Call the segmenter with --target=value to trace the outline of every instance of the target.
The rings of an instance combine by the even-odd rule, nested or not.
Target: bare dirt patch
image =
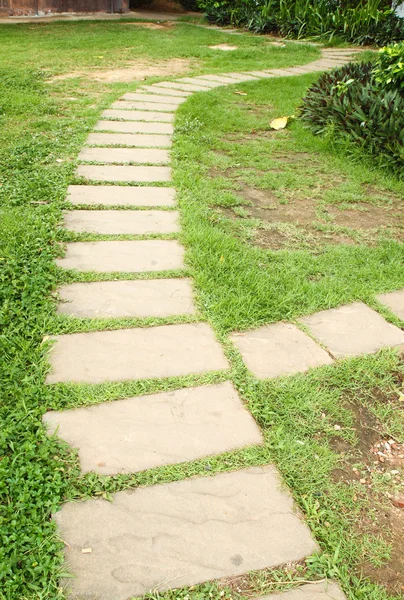
[[[144,21],[140,22],[127,22],[122,24],[126,26],[131,26],[153,30],[160,30],[167,29],[172,27],[176,24],[175,23],[171,21],[155,22],[148,22]]]
[[[231,45],[225,44],[220,44],[218,45],[213,45],[208,47],[211,49],[216,49],[224,51],[233,51],[238,49],[238,46]]]
[[[90,71],[91,70],[82,70],[55,76],[48,80],[49,83],[80,77],[102,82],[110,83],[121,82],[125,83],[138,80],[140,81],[144,80],[148,77],[161,76],[172,76],[184,74],[189,70],[191,62],[189,59],[183,59],[179,58],[165,61],[160,61],[148,64],[143,61],[133,61],[125,67],[118,69]]]

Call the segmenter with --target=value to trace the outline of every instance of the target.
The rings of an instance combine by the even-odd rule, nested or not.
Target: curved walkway
[[[77,317],[92,318],[156,317],[168,319],[182,314],[191,317],[187,323],[71,334],[56,336],[50,354],[51,371],[46,383],[97,383],[162,378],[229,370],[228,362],[209,325],[196,321],[191,280],[182,277],[184,248],[173,238],[179,229],[174,190],[169,185],[171,175],[169,154],[175,109],[192,94],[223,85],[324,70],[345,63],[351,51],[326,50],[320,60],[301,67],[200,76],[142,86],[134,93],[127,93],[103,113],[80,154],[78,174],[98,185],[72,185],[67,194],[73,209],[65,214],[65,226],[72,232],[109,235],[142,235],[143,239],[67,243],[66,255],[57,262],[63,268],[93,273],[95,280],[107,272],[109,280],[75,283],[60,288],[59,312]],[[295,508],[290,494],[281,487],[275,467],[268,465],[116,493],[111,503],[99,498],[65,506],[54,516],[65,545],[66,562],[75,577],[69,581],[71,597],[122,600],[147,593],[151,589],[169,589],[301,560],[317,550],[317,544]],[[132,473],[155,467],[181,463],[263,442],[261,432],[230,382],[186,388],[44,415],[49,428],[79,450],[81,471],[110,475]],[[336,585],[320,583],[280,595],[285,599],[310,598],[313,591],[318,598],[340,600],[345,597]],[[296,370],[332,361],[331,355],[298,329],[306,346],[309,340],[308,360]],[[249,366],[248,339],[235,340]],[[258,377],[276,376],[280,373],[261,373],[251,367]],[[131,274],[132,278],[113,280],[121,273]],[[398,332],[388,329],[395,343]],[[130,186],[112,185],[127,182]]]

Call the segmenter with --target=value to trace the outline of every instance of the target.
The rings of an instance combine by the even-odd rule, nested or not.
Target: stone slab
[[[168,279],[114,281],[75,283],[61,287],[58,291],[61,301],[58,305],[58,314],[66,314],[80,318],[162,317],[195,313],[191,280],[185,279]]]
[[[78,159],[85,162],[116,163],[160,164],[167,164],[171,161],[167,150],[158,149],[116,148],[83,148],[79,154]]]
[[[143,101],[134,101],[118,100],[111,105],[111,109],[124,110],[137,110],[148,111],[171,112],[175,112],[177,107],[171,104],[167,103],[154,103]]]
[[[165,90],[168,89],[183,91],[197,92],[200,91],[207,91],[206,87],[199,85],[187,84],[183,83],[183,84],[175,82],[162,82],[154,84],[154,87],[159,87]]]
[[[142,93],[146,93],[150,92],[154,94],[163,95],[168,95],[173,97],[182,98],[186,98],[192,95],[192,92],[188,92],[174,89],[167,89],[156,87],[158,84],[152,85],[144,85],[136,91]]]
[[[183,247],[175,240],[139,240],[137,241],[111,241],[89,242],[76,242],[66,244],[66,253],[64,257],[56,260],[57,265],[66,269],[74,269],[87,272],[95,271],[103,273],[114,272],[150,272],[180,269],[184,267],[183,258],[184,252]]]
[[[262,442],[262,435],[250,413],[244,407],[234,388],[228,381],[217,385],[189,388],[114,401],[93,406],[60,412],[48,412],[44,417],[45,423],[49,426],[51,434],[55,433],[73,448],[78,448],[82,473],[94,472],[104,475],[115,475],[119,473],[131,473],[161,466],[190,461]]]
[[[376,297],[381,303],[385,305],[399,318],[404,321],[404,289],[395,291],[389,293],[381,294]]]
[[[286,323],[277,323],[242,333],[234,333],[230,337],[239,350],[248,369],[259,379],[271,378],[306,371],[311,368],[329,364],[333,362],[330,356],[308,336],[294,325]]]
[[[94,127],[94,131],[110,131],[120,133],[138,133],[161,134],[165,134],[172,135],[174,131],[172,124],[162,123],[148,123],[144,122],[122,121],[100,120]]]
[[[68,188],[67,200],[74,205],[83,205],[130,206],[164,206],[171,207],[175,205],[175,190],[171,188],[146,186],[141,187],[105,185],[70,185]]]
[[[170,113],[159,112],[145,111],[125,110],[121,110],[109,109],[102,112],[101,116],[106,119],[119,119],[127,121],[161,122],[170,123],[174,121],[174,115]]]
[[[85,143],[86,145],[93,146],[109,146],[113,145],[137,147],[170,147],[172,143],[171,137],[164,135],[131,134],[127,133],[90,133]]]
[[[172,105],[176,107],[186,101],[186,98],[177,97],[177,98],[169,95],[165,96],[157,95],[153,94],[139,93],[125,93],[120,100],[124,101],[143,102],[160,103],[164,103]]]
[[[234,79],[234,78],[224,76],[214,75],[206,75],[204,76],[200,76],[199,78],[208,82],[213,81],[213,82],[217,82],[223,84],[233,84],[237,83]]]
[[[52,372],[46,377],[46,383],[69,382],[95,383],[168,377],[202,373],[212,371],[227,369],[229,365],[210,327],[204,323],[125,329],[120,330],[70,334],[53,337],[54,342],[49,355]]]
[[[254,77],[245,73],[226,73],[225,76],[233,78],[238,79],[240,83],[246,81],[257,81],[257,77]]]
[[[210,89],[211,88],[217,87],[216,82],[212,81],[206,81],[201,77],[193,78],[187,77],[186,77],[179,80],[178,79],[178,83],[182,83],[201,86],[206,87],[206,91]]]
[[[77,577],[66,582],[71,588],[71,598],[93,598],[99,600],[126,600],[133,596],[141,596],[153,589],[163,590],[192,585],[213,579],[238,575],[246,572],[300,560],[316,551],[317,547],[307,527],[296,512],[291,495],[282,488],[276,469],[270,465],[264,467],[248,469],[121,492],[115,494],[112,502],[101,499],[66,504],[54,517],[61,537],[64,541],[67,566]],[[83,548],[92,548],[91,553],[82,553]]]
[[[337,358],[373,353],[385,347],[404,345],[404,332],[386,321],[376,312],[363,303],[358,302],[334,309],[322,311],[310,316],[300,319],[310,330],[314,337],[318,339]]]
[[[78,176],[94,181],[125,182],[135,183],[136,182],[166,182],[171,181],[171,168],[159,166],[113,166],[85,165],[78,165],[76,172]]]
[[[135,235],[142,234],[151,234],[155,233],[162,234],[175,233],[180,231],[179,220],[179,214],[175,211],[147,211],[143,210],[139,211],[109,210],[73,210],[64,213],[64,225],[68,230],[81,233],[82,232],[105,234],[131,234]]]
[[[346,600],[346,597],[339,586],[335,582],[329,581],[303,585],[286,592],[280,593],[275,593],[263,596],[253,599],[254,600]]]

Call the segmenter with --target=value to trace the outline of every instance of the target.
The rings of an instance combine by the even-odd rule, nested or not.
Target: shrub
[[[404,43],[396,44],[380,49],[377,62],[376,68],[374,69],[375,81],[385,88],[389,89],[404,90]]]
[[[374,64],[370,63],[351,63],[321,76],[318,82],[309,89],[301,107],[301,117],[317,135],[327,133],[334,139],[342,138],[362,148],[371,155],[384,167],[390,168],[402,175],[404,163],[404,98],[400,90],[383,88],[375,79]]]

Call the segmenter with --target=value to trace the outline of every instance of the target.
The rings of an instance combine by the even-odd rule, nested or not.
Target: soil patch
[[[224,51],[233,51],[238,49],[238,46],[231,45],[225,44],[218,44],[220,45],[215,45],[209,46],[209,48],[214,49],[216,49]]]
[[[189,70],[191,62],[189,59],[183,59],[179,58],[165,61],[158,61],[154,63],[147,64],[143,61],[134,61],[125,67],[120,69],[115,69],[100,71],[77,71],[55,76],[47,81],[50,83],[78,77],[83,77],[97,81],[101,81],[107,83],[141,81],[148,77],[161,76],[172,76],[184,74]]]
[[[144,28],[152,30],[158,30],[170,28],[174,26],[174,24],[172,21],[154,22],[148,22],[144,21],[146,22],[129,22],[123,23],[123,25],[128,26],[134,26],[140,28]]]

